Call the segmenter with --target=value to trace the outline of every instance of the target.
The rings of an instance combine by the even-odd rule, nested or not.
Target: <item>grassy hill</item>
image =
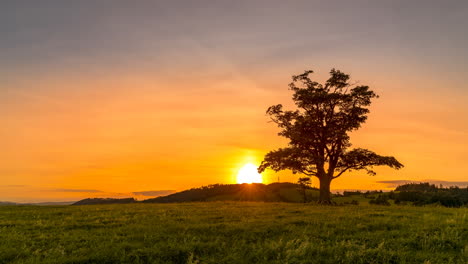
[[[273,183],[268,185],[255,183],[251,184],[217,184],[191,189],[169,195],[140,201],[143,203],[170,203],[193,202],[216,201],[238,201],[289,202],[300,203],[304,202],[304,198],[302,190],[298,184],[290,183]],[[139,202],[131,198],[120,199],[106,198],[87,198],[74,203],[74,205],[118,204],[133,203]],[[313,201],[317,200],[319,194],[318,189],[312,188],[307,188],[306,193],[307,201]]]
[[[88,205],[107,204],[122,204],[133,203],[137,201],[133,198],[124,198],[120,199],[108,198],[88,198],[76,202],[71,205]]]
[[[251,184],[219,184],[211,185],[199,188],[195,188],[165,196],[144,200],[143,203],[162,203],[185,202],[218,201],[252,201],[275,202],[302,202],[304,201],[300,186],[296,184],[285,182],[287,183],[273,183],[268,185],[255,183]],[[309,201],[316,200],[318,196],[318,190],[310,188],[306,192],[308,202]]]

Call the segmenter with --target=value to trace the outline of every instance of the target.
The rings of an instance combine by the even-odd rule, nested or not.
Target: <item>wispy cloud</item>
[[[103,192],[99,190],[87,189],[74,189],[60,188],[58,189],[54,189],[53,191],[57,192],[61,192],[84,193],[101,193]]]
[[[468,181],[446,181],[434,179],[425,179],[423,180],[394,180],[380,181],[376,181],[376,183],[378,183],[385,184],[387,188],[397,187],[397,186],[409,183],[414,183],[427,182],[431,184],[440,185],[442,185],[446,187],[453,186],[464,187],[468,187]]]
[[[133,192],[134,195],[149,196],[158,196],[167,195],[177,192],[174,190],[154,190],[152,191],[147,191]]]
[[[174,190],[159,190],[141,191],[124,193],[114,192],[109,192],[93,189],[84,189],[62,188],[58,188],[50,190],[54,192],[71,193],[77,193],[75,194],[80,195],[86,194],[86,196],[95,197],[101,197],[99,198],[106,197],[112,198],[133,197],[139,199],[147,199],[144,197],[154,197],[167,195],[177,192]]]

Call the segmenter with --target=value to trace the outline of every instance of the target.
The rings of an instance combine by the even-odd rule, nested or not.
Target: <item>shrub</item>
[[[368,202],[371,204],[380,205],[390,206],[390,204],[386,195],[379,194],[376,199],[372,199]]]

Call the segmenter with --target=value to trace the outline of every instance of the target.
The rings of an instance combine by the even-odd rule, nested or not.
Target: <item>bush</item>
[[[388,197],[385,195],[383,195],[379,194],[376,199],[372,199],[368,202],[371,204],[380,205],[390,206],[390,204],[388,200]]]

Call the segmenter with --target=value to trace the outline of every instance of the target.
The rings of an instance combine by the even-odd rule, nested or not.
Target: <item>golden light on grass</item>
[[[247,163],[240,169],[237,175],[237,183],[239,184],[246,183],[250,184],[251,183],[262,183],[263,181],[262,176],[257,171],[257,166],[251,163]]]

